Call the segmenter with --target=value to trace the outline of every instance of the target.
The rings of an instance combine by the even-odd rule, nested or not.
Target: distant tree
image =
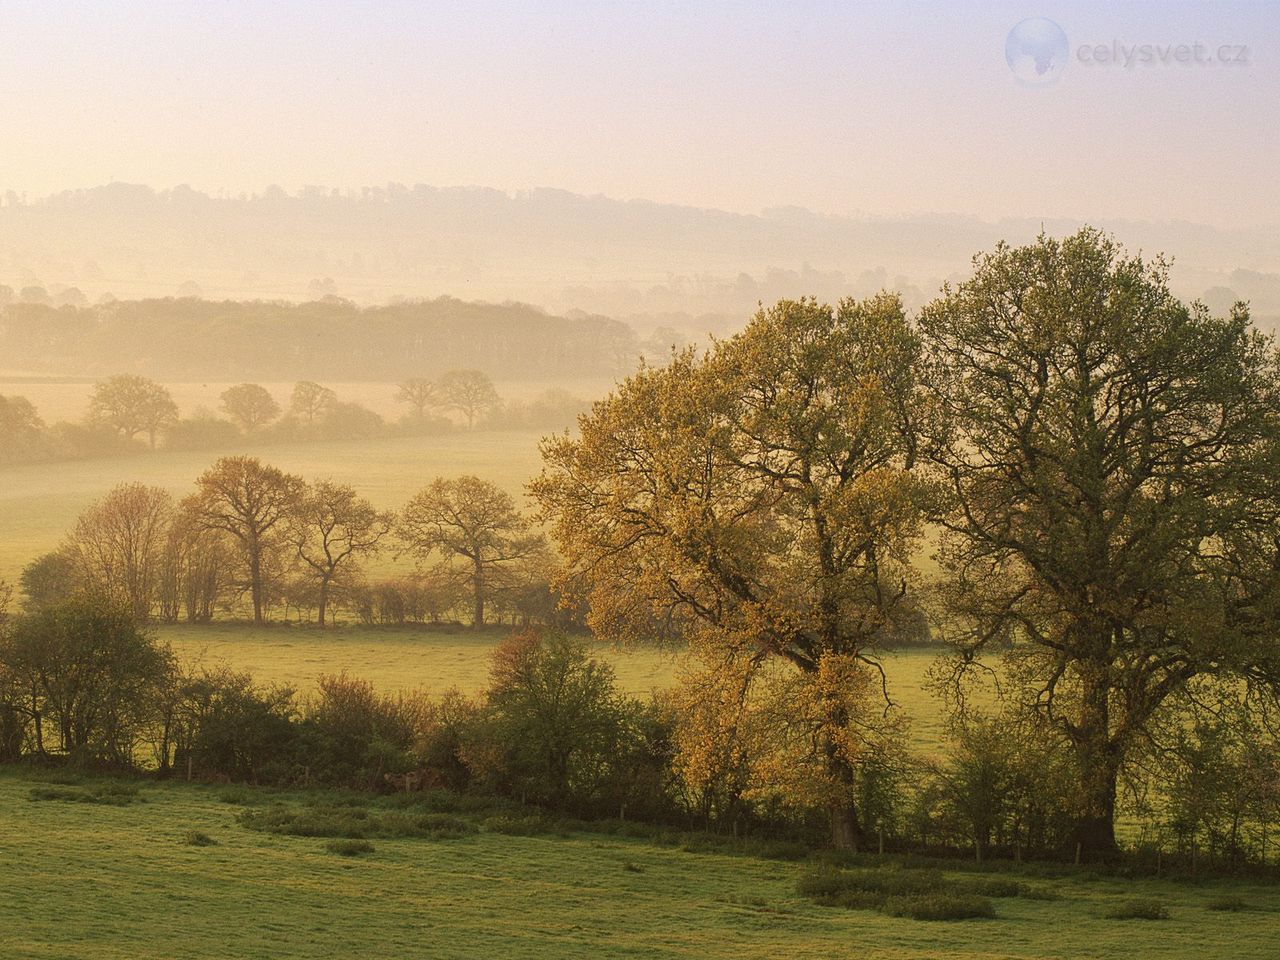
[[[289,412],[295,417],[309,426],[322,419],[337,402],[337,395],[333,390],[311,381],[301,381],[295,384],[291,396]]]
[[[122,604],[140,624],[150,618],[160,579],[173,511],[173,500],[167,491],[135,482],[119,485],[80,516],[68,541],[68,549],[78,564],[81,577],[95,595]]]
[[[4,284],[0,284],[0,307],[6,306],[10,304],[14,301],[15,295],[14,289]]]
[[[258,384],[244,383],[227,389],[221,395],[221,409],[246,432],[252,432],[277,418],[281,412],[280,407],[267,390]]]
[[[178,420],[178,409],[169,391],[161,385],[147,378],[132,374],[121,374],[95,384],[90,398],[89,413],[90,422],[108,427],[129,441],[140,433],[147,433],[151,448],[155,449],[158,430]]]
[[[501,400],[490,378],[479,370],[453,370],[444,374],[437,383],[442,406],[460,412],[465,418],[469,428],[473,428],[477,418],[500,404]]]
[[[56,296],[55,305],[59,307],[69,306],[78,308],[87,306],[88,302],[87,298],[83,292],[78,288],[74,287],[70,287],[60,291]]]
[[[473,598],[473,625],[478,629],[483,626],[488,584],[491,578],[543,548],[545,541],[541,535],[530,533],[530,521],[518,511],[511,496],[490,482],[471,476],[465,476],[452,480],[438,479],[414,497],[406,507],[400,522],[400,537],[421,560],[438,553],[447,563],[456,559],[464,560]]]
[[[355,402],[336,402],[330,406],[319,426],[321,436],[328,439],[356,440],[379,436],[385,428],[385,423],[377,413]]]
[[[39,458],[46,448],[43,433],[44,425],[33,404],[26,398],[19,396],[0,396],[0,461],[23,462]]]
[[[31,285],[22,288],[19,294],[19,301],[26,304],[36,304],[48,306],[52,306],[52,299],[47,291],[44,287],[36,285]]]
[[[309,487],[290,513],[287,536],[317,587],[317,618],[320,625],[324,626],[332,588],[340,576],[350,577],[360,558],[373,553],[395,523],[394,514],[377,511],[368,501],[358,496],[351,486],[320,480]]]
[[[160,616],[171,623],[184,615],[189,622],[206,622],[212,619],[217,605],[223,601],[233,578],[237,557],[238,542],[225,531],[205,528],[185,508],[178,511],[170,527],[162,564],[157,595]]]
[[[238,456],[221,458],[197,480],[197,492],[183,502],[184,509],[198,526],[208,530],[222,531],[234,538],[242,547],[247,570],[247,582],[252,598],[254,623],[264,623],[265,576],[274,553],[278,551],[287,519],[296,507],[305,490],[304,481],[250,457]]]
[[[19,439],[29,439],[37,435],[44,425],[31,401],[21,396],[0,396],[0,439],[7,442]]]
[[[65,548],[42,555],[23,568],[19,581],[26,600],[24,607],[29,611],[56,605],[82,590],[83,586],[79,568],[73,556]]]
[[[433,381],[425,378],[411,378],[399,383],[394,399],[398,402],[407,404],[411,408],[413,417],[417,420],[425,419],[427,407],[441,403],[442,395],[437,384]]]

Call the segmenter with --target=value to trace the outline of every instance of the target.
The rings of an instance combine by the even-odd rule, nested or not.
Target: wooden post
[[[879,848],[879,854],[882,858],[884,854],[884,833],[883,828],[880,828],[878,832]]]
[[[1075,848],[1075,864],[1078,866],[1081,862],[1082,843],[1078,841]]]

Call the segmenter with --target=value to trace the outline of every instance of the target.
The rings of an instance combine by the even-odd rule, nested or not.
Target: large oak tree
[[[1026,708],[1058,729],[1072,747],[1080,781],[1077,839],[1087,854],[1113,851],[1118,774],[1159,709],[1196,676],[1274,677],[1274,598],[1277,566],[1275,442],[1280,401],[1277,359],[1271,343],[1252,328],[1243,305],[1219,319],[1200,305],[1184,305],[1169,292],[1166,264],[1128,255],[1107,237],[1088,229],[1062,241],[1046,238],[1019,249],[1001,245],[975,261],[975,274],[923,310],[920,328],[929,351],[928,382],[937,393],[924,448],[946,496],[937,518],[945,532],[941,557],[951,580],[948,613],[973,628],[962,644],[967,659],[998,642],[1012,644],[1009,659]]]
[[[746,330],[701,356],[685,351],[664,368],[641,370],[580,420],[580,437],[561,436],[544,443],[545,470],[532,486],[568,564],[565,586],[586,595],[592,628],[606,640],[629,642],[670,628],[688,641],[712,675],[697,678],[710,692],[699,698],[731,717],[773,664],[789,667],[803,688],[777,716],[780,737],[794,762],[820,774],[816,795],[811,782],[806,799],[821,801],[831,811],[833,843],[855,847],[866,829],[854,801],[860,761],[873,747],[884,710],[876,648],[909,611],[908,557],[920,533],[920,488],[912,474],[912,437],[906,414],[917,392],[913,374],[918,350],[897,297],[882,295],[863,302],[844,301],[835,309],[810,301],[784,301],[757,314]],[[730,719],[705,724],[705,737],[742,726]],[[717,756],[725,745],[708,743],[696,749]]]

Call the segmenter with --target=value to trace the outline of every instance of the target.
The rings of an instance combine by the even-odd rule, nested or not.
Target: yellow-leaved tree
[[[678,352],[664,368],[642,368],[579,420],[580,436],[558,435],[543,444],[544,471],[530,486],[567,562],[562,585],[589,601],[591,627],[604,639],[627,644],[671,635],[689,643],[691,668],[684,678],[685,721],[677,739],[685,778],[711,778],[748,765],[742,789],[774,792],[796,803],[821,803],[831,811],[833,843],[855,847],[865,832],[857,801],[859,771],[868,757],[884,748],[888,699],[876,650],[914,614],[909,559],[920,537],[924,487],[913,472],[917,345],[897,296],[883,295],[830,307],[811,300],[785,301],[758,313],[743,332],[700,353]]]

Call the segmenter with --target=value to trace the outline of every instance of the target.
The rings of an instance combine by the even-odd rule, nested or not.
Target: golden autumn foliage
[[[665,368],[643,368],[580,420],[580,437],[558,436],[544,443],[545,470],[531,487],[568,563],[563,585],[589,600],[591,625],[600,637],[623,643],[670,635],[688,643],[694,663],[686,691],[706,717],[680,744],[687,775],[698,781],[735,764],[733,751],[749,746],[749,726],[759,723],[792,754],[807,742],[825,775],[838,842],[855,843],[860,829],[853,803],[856,752],[847,748],[850,725],[871,721],[867,703],[885,707],[878,685],[861,682],[860,669],[874,672],[878,642],[913,612],[908,557],[920,538],[924,488],[913,472],[916,344],[896,296],[882,295],[863,301],[844,300],[835,309],[809,300],[785,301],[759,312],[745,331],[702,354],[680,352]],[[769,704],[754,681],[762,670],[784,664],[802,690]],[[781,770],[789,764],[777,761],[773,781],[786,791]]]

